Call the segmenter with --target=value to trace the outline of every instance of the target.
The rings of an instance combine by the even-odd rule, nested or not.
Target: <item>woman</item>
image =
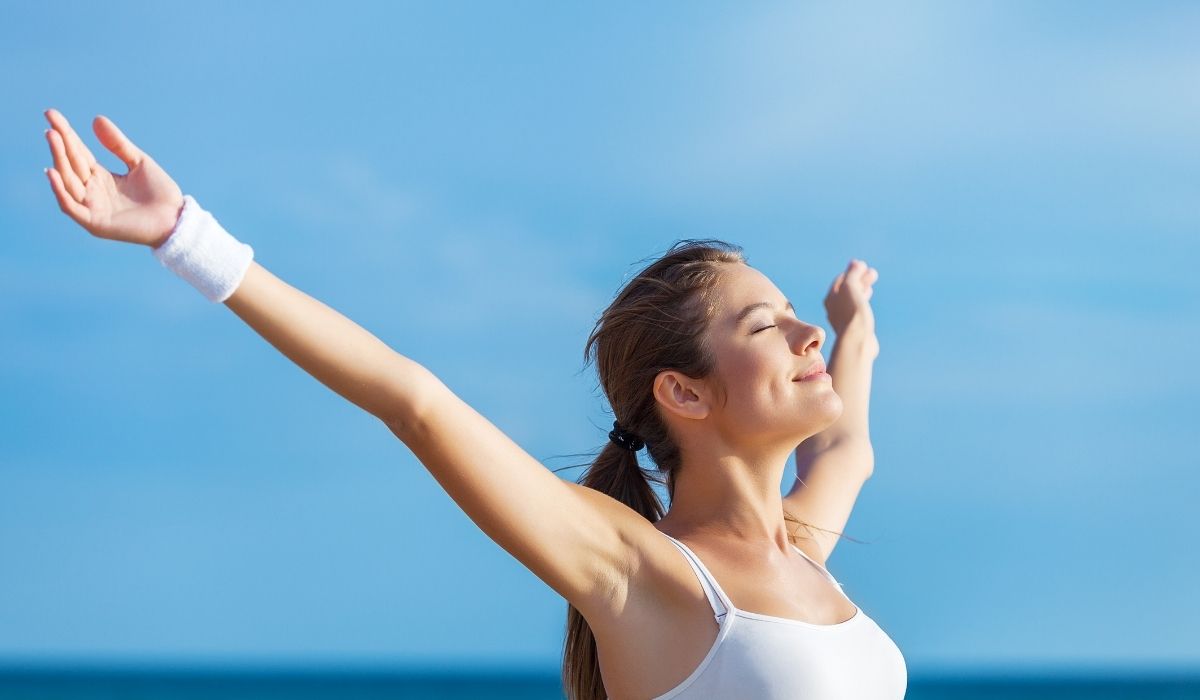
[[[585,346],[585,360],[593,359],[616,420],[609,439],[579,484],[558,479],[420,365],[396,352],[342,315],[277,278],[253,260],[253,250],[230,235],[107,118],[97,117],[92,126],[101,143],[125,163],[129,173],[117,176],[100,166],[61,114],[49,109],[50,183],[62,211],[96,237],[148,245],[159,260],[214,301],[222,302],[271,344],[325,385],[386,423],[480,528],[569,602],[562,678],[571,699],[630,698],[902,698],[908,681],[903,657],[888,636],[847,597],[824,566],[874,465],[866,424],[871,364],[879,352],[869,300],[878,272],[857,260],[835,278],[824,303],[838,338],[826,373],[821,351],[826,336],[820,327],[803,322],[770,279],[748,265],[737,247],[720,241],[680,241],[625,285],[597,322]],[[798,480],[786,498],[780,496],[779,481],[792,450],[796,451]],[[649,482],[665,482],[671,503],[666,514]],[[635,453],[644,446],[658,469],[640,469]]]

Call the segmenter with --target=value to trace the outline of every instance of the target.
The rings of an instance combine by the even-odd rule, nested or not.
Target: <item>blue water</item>
[[[84,672],[0,671],[0,700],[283,700],[415,700],[420,699],[459,700],[561,700],[565,697],[555,676],[487,675],[342,674],[181,672]],[[1200,700],[1200,677],[1189,679],[1170,678],[1118,679],[964,679],[910,678],[907,700]]]

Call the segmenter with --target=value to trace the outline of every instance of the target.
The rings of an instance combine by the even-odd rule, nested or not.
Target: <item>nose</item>
[[[793,352],[798,355],[807,354],[810,350],[819,352],[824,343],[826,335],[824,329],[819,326],[802,322],[799,322],[793,336],[792,344]]]

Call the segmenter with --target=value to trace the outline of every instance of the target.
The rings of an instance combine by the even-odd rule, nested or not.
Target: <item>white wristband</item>
[[[227,232],[208,211],[202,209],[192,196],[185,194],[183,208],[172,232],[162,245],[152,249],[152,253],[160,262],[201,292],[211,302],[223,302],[231,296],[243,279],[253,258],[253,247],[239,241]]]

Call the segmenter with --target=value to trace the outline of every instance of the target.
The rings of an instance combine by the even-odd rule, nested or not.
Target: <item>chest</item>
[[[631,587],[616,619],[592,626],[597,642],[600,671],[611,700],[656,697],[678,686],[704,665],[715,648],[722,631],[699,578],[685,558],[673,546],[662,563],[657,582]],[[855,615],[856,608],[814,564],[798,555],[793,559],[773,565],[757,564],[748,558],[724,558],[712,553],[699,554],[733,606],[729,612],[747,632],[756,623],[769,627],[772,620],[780,620],[783,628],[791,621],[793,634],[801,631],[806,624],[829,625],[846,621]]]

